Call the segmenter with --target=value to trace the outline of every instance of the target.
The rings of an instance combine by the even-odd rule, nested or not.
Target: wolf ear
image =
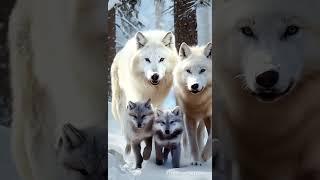
[[[204,54],[207,58],[211,59],[212,57],[212,44],[210,41],[206,46],[204,50]]]
[[[59,139],[59,141],[57,147],[59,149],[64,148],[62,149],[71,150],[78,147],[84,143],[86,139],[83,133],[72,125],[73,124],[67,123],[62,127],[62,135]]]
[[[162,40],[162,43],[167,47],[172,48],[175,44],[174,34],[172,32],[168,32],[164,37]]]
[[[156,116],[158,116],[158,117],[162,115],[163,113],[164,112],[159,109],[156,109]]]
[[[130,101],[129,100],[127,107],[127,109],[131,110],[135,108],[136,106],[136,104]]]
[[[145,104],[145,107],[149,109],[151,109],[151,99],[149,98]]]
[[[182,112],[180,107],[178,106],[176,106],[172,111],[172,113],[176,116],[180,116]]]
[[[183,59],[184,59],[190,56],[191,52],[190,48],[184,41],[180,46],[179,52],[179,56]]]
[[[135,36],[136,38],[137,48],[139,49],[145,46],[147,42],[147,39],[141,32],[137,32]]]

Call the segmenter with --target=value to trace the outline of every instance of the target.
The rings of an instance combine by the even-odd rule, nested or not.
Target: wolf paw
[[[203,151],[202,155],[201,156],[203,160],[203,161],[207,161],[212,155],[212,153],[208,151]]]
[[[163,160],[160,160],[156,159],[156,164],[159,165],[163,165]]]
[[[202,166],[202,163],[199,161],[194,161],[190,163],[192,164],[190,165],[197,166]]]

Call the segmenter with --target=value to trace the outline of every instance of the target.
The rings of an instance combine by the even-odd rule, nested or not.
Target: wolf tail
[[[112,100],[112,113],[115,119],[120,120],[119,117],[119,104],[121,100],[121,91],[119,83],[118,68],[117,58],[116,56],[111,66],[111,71],[110,69],[111,77],[111,82]]]

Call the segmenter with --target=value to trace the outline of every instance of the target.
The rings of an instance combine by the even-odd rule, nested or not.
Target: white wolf
[[[212,43],[208,43],[206,46],[198,47],[189,47],[186,43],[182,43],[179,52],[180,59],[174,70],[174,88],[178,103],[185,113],[185,122],[191,150],[192,160],[192,164],[196,165],[201,164],[200,159],[200,152],[202,151],[201,155],[202,160],[208,160],[212,154],[212,132],[211,128],[212,124],[212,59],[211,61],[212,53]],[[202,150],[203,139],[201,135],[204,128],[203,124],[205,124],[209,136],[203,151]]]
[[[320,2],[316,0],[305,2],[298,0],[232,0],[226,1],[218,0],[215,5],[214,18],[215,36],[214,40],[215,48],[214,74],[216,89],[214,96],[214,112],[221,127],[220,132],[224,132],[222,141],[227,146],[232,145],[235,157],[238,161],[241,179],[250,180],[278,180],[307,179],[320,180],[320,141],[318,137],[320,133],[320,97],[318,93],[320,89],[320,53],[319,49],[320,41],[320,21],[316,19],[319,15]]]
[[[105,118],[106,105],[105,100],[105,75],[103,65],[104,60],[103,41],[105,33],[105,1],[96,1],[78,0],[74,1],[54,0],[18,0],[10,18],[9,30],[11,81],[12,79],[13,99],[12,145],[15,164],[22,179],[28,180],[87,179],[86,175],[81,174],[80,169],[68,167],[58,161],[56,144],[62,133],[62,126],[68,122],[80,129],[85,129],[94,126],[106,127]],[[106,141],[105,137],[100,141]]]
[[[115,118],[122,121],[122,115],[126,107],[126,103],[129,101],[136,102],[141,101],[145,101],[151,97],[151,103],[154,107],[158,107],[163,102],[169,91],[172,85],[172,72],[177,60],[177,52],[175,48],[175,39],[173,33],[157,30],[150,30],[152,31],[137,32],[135,36],[127,42],[124,48],[117,53],[111,68],[112,96],[112,111]]]

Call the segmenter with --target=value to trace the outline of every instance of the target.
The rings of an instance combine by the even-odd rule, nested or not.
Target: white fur
[[[151,103],[156,107],[161,105],[168,93],[172,85],[172,72],[177,60],[177,53],[175,47],[173,34],[158,30],[152,30],[150,31],[146,31],[136,34],[142,34],[145,39],[143,47],[139,48],[137,46],[137,39],[134,37],[128,41],[123,49],[119,51],[115,58],[111,68],[112,88],[112,110],[115,118],[122,121],[121,114],[123,114],[125,108],[125,104],[128,100],[135,102],[140,101],[144,101],[151,97]],[[151,78],[156,72],[159,76],[160,83],[155,86],[150,83]],[[163,62],[159,62],[161,58],[165,58]],[[149,62],[145,61],[147,57],[151,61]],[[141,35],[139,35],[139,39],[143,39]],[[171,44],[169,44],[168,38],[171,40]]]
[[[60,135],[62,125],[69,121],[78,128],[82,128],[95,125],[100,126],[105,126],[105,84],[105,74],[103,66],[103,33],[105,29],[104,8],[106,3],[102,1],[91,1],[79,0],[75,1],[53,0],[18,0],[10,18],[9,31],[10,57],[10,66],[13,101],[12,148],[15,163],[21,179],[28,180],[47,180],[68,179],[72,180],[79,179],[80,173],[66,169],[62,163],[57,161],[55,146]]]

